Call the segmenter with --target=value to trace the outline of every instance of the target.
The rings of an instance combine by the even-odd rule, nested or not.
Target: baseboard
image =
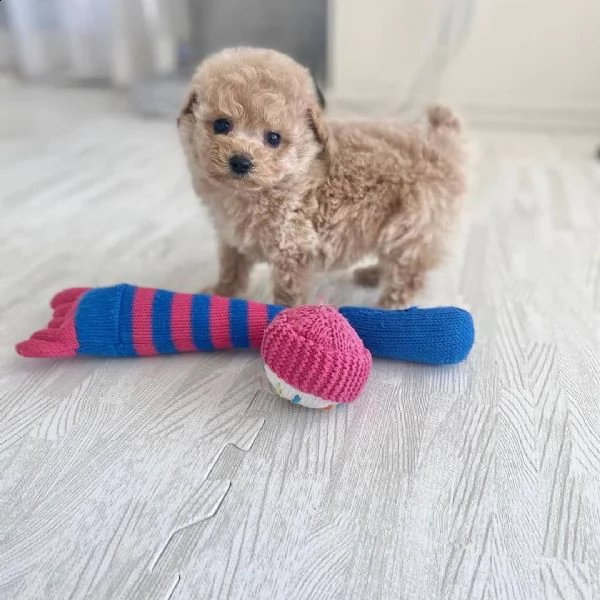
[[[585,106],[561,107],[531,107],[480,105],[462,104],[458,102],[448,101],[449,105],[455,107],[472,127],[487,129],[515,129],[537,131],[557,131],[586,134],[600,134],[600,106],[596,109]],[[384,108],[385,102],[368,98],[347,98],[336,95],[330,91],[326,94],[328,105],[332,113],[342,116],[353,115],[359,117],[381,116],[405,118],[412,118],[423,111],[415,106],[401,105],[392,114]]]
[[[467,119],[474,127],[487,128],[512,128],[549,131],[566,131],[587,134],[600,133],[600,110],[578,107],[550,108],[513,107],[477,106],[465,106],[460,108]]]

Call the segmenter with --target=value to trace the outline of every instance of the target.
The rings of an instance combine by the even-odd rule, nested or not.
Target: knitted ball
[[[266,375],[278,395],[296,404],[312,408],[329,408],[336,404],[352,402],[360,395],[367,381],[372,365],[371,355],[347,320],[332,306],[321,305],[299,307],[282,311],[266,329],[261,348],[261,354],[265,364]]]

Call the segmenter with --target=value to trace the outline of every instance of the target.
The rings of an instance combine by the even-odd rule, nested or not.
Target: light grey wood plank
[[[28,362],[15,356],[12,345],[49,319],[48,300],[56,290],[73,285],[105,285],[122,281],[194,292],[216,276],[213,229],[191,190],[173,123],[137,120],[109,95],[99,91],[8,87],[0,97],[0,492],[0,598],[191,599],[466,599],[600,599],[600,542],[600,165],[590,158],[597,141],[585,136],[476,132],[480,158],[464,224],[446,264],[432,275],[421,304],[457,304],[473,310],[478,342],[467,364],[439,369],[376,360],[366,392],[357,404],[326,413],[303,410],[278,400],[270,390],[257,353],[191,355],[143,360]],[[372,304],[377,292],[355,288],[347,272],[317,279],[313,299],[339,303]],[[268,270],[256,271],[249,295],[269,300]]]

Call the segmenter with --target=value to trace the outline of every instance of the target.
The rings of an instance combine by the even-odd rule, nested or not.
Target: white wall
[[[468,38],[459,53],[449,65],[441,82],[441,95],[443,99],[462,106],[464,110],[487,115],[511,112],[526,115],[543,112],[550,121],[568,113],[583,121],[596,122],[600,127],[600,2],[596,0],[475,0],[475,11]],[[433,43],[443,0],[332,0],[331,67],[333,96],[343,99],[372,101],[393,93],[399,104],[408,96],[416,68],[422,66]],[[424,74],[435,80],[435,70],[431,69]],[[424,89],[435,96],[436,85]]]
[[[378,99],[393,91],[400,97],[405,93],[416,71],[425,58],[427,32],[433,30],[431,19],[438,4],[437,0],[330,0],[330,85],[335,95],[345,99]]]

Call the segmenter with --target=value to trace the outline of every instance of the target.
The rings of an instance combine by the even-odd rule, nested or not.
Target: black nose
[[[236,154],[229,157],[229,163],[231,171],[237,175],[244,175],[248,173],[251,169],[253,165],[251,160],[245,156]]]

